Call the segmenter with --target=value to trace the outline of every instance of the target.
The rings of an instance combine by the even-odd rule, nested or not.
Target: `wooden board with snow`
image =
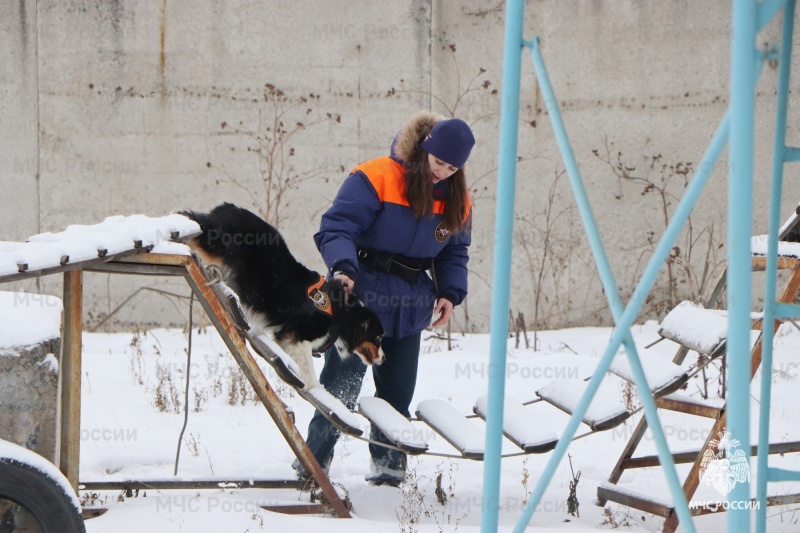
[[[485,447],[485,434],[462,415],[450,404],[442,400],[435,399],[421,401],[417,406],[416,416],[431,427],[454,447],[466,458],[479,460],[483,458]]]
[[[684,301],[674,308],[662,321],[658,334],[681,345],[685,346],[702,354],[715,355],[721,352],[726,340],[728,328],[727,318],[723,315],[688,301]]]
[[[526,408],[523,404],[509,395],[506,395],[504,403],[503,424],[503,434],[527,453],[544,453],[552,450],[558,442],[558,437],[551,427],[531,410]],[[488,411],[488,395],[482,395],[475,403],[474,412],[485,421]]]
[[[419,431],[410,420],[397,411],[385,400],[374,397],[366,396],[359,399],[359,412],[376,425],[385,436],[399,448],[407,453],[414,455],[425,453],[428,449],[428,445],[424,438],[424,432]]]
[[[688,375],[682,367],[662,358],[658,355],[647,350],[639,351],[639,356],[650,390],[656,398],[676,391],[688,381]],[[610,372],[627,381],[634,383],[633,373],[627,355],[621,353],[616,355],[610,366]]]
[[[592,399],[582,419],[593,431],[602,431],[615,427],[628,418],[630,414],[620,400],[618,390],[607,383],[602,383]],[[555,381],[536,391],[537,395],[547,402],[569,414],[574,413],[588,386],[588,382],[578,379],[565,379]]]
[[[66,230],[56,233],[49,232],[33,235],[24,242],[0,242],[0,282],[9,281],[87,267],[123,256],[152,250],[161,243],[181,241],[199,234],[201,230],[197,223],[181,215],[174,214],[156,218],[140,215],[107,217],[103,222],[92,225],[69,225]]]

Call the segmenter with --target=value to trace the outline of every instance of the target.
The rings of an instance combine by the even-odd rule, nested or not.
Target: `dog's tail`
[[[196,222],[201,228],[202,234],[187,241],[186,244],[193,250],[200,253],[207,260],[208,256],[217,257],[221,257],[226,255],[226,240],[221,238],[222,230],[219,223],[219,219],[213,216],[209,213],[203,213],[191,210],[180,210],[176,212]]]

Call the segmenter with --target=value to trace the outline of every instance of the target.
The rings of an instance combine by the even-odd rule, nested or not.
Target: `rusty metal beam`
[[[80,490],[85,491],[98,491],[159,490],[178,489],[201,490],[209,489],[213,490],[224,489],[256,488],[261,489],[302,489],[306,486],[304,481],[294,479],[290,480],[277,480],[202,480],[184,481],[162,480],[151,481],[134,480],[114,481],[80,482]]]
[[[313,476],[335,514],[342,518],[350,518],[348,506],[341,499],[326,474],[313,455],[294,424],[280,399],[271,387],[247,347],[244,339],[225,311],[225,309],[211,288],[206,285],[207,281],[198,264],[192,260],[186,264],[187,280],[236,361],[304,469]]]
[[[190,255],[174,254],[167,254],[150,253],[144,254],[127,256],[117,261],[119,263],[135,263],[153,265],[179,266],[184,267],[195,260]]]
[[[61,356],[59,364],[60,394],[59,429],[58,466],[77,493],[78,488],[79,474],[81,379],[82,329],[82,311],[83,279],[81,270],[64,272],[63,289],[64,311],[63,315]]]

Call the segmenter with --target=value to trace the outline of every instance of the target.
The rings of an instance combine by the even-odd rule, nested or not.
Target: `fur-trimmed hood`
[[[434,113],[422,111],[414,115],[403,127],[396,135],[392,143],[391,150],[391,155],[407,163],[419,148],[421,142],[437,122],[444,120],[445,117]]]

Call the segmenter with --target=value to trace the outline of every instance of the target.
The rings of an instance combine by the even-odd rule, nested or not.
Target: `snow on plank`
[[[395,410],[389,403],[382,399],[374,397],[361,397],[358,403],[360,413],[368,419],[392,442],[399,448],[407,453],[415,455],[428,451],[428,445],[423,438],[417,438],[423,436],[406,417]]]
[[[108,217],[101,223],[95,226],[100,230],[117,232],[127,235],[129,239],[138,243],[142,246],[151,247],[162,242],[181,240],[201,233],[199,225],[194,221],[182,215],[176,214],[155,218],[139,214],[137,215]]]
[[[49,268],[55,268],[67,263],[69,259],[67,255],[63,249],[56,245],[50,245],[35,243],[0,242],[0,252],[5,258],[4,263],[13,262],[17,265],[17,271],[22,272],[37,271]]]
[[[246,337],[254,351],[269,363],[281,379],[289,385],[298,389],[301,389],[306,386],[300,377],[300,371],[297,365],[277,344],[269,335],[259,335],[259,336],[247,334]]]
[[[17,263],[15,259],[11,254],[7,254],[0,251],[0,277],[15,274],[19,272],[19,268]]]
[[[631,415],[619,399],[619,394],[616,388],[606,383],[602,383],[590,403],[582,421],[594,431],[601,431],[616,427]],[[588,387],[588,382],[578,379],[566,379],[554,381],[535,392],[538,396],[549,403],[569,414],[574,413],[580,400]]]
[[[323,386],[319,385],[306,390],[299,390],[298,393],[318,409],[343,433],[354,436],[360,436],[364,433],[361,427],[361,419],[346,407],[343,403],[328,392]]]
[[[417,407],[416,416],[431,427],[454,447],[466,458],[479,460],[483,458],[485,445],[485,437],[484,433],[456,410],[451,404],[439,399],[433,399],[420,402]]]
[[[151,217],[143,215],[117,216],[107,217],[103,222],[92,225],[70,225],[63,231],[56,233],[43,233],[29,237],[28,242],[67,243],[69,247],[83,246],[82,259],[91,259],[87,256],[86,247],[96,250],[94,257],[99,256],[113,255],[140,248],[151,248],[162,242],[182,240],[200,234],[201,230],[197,223],[182,215],[172,214],[164,217]]]
[[[556,446],[558,438],[555,432],[550,428],[548,424],[520,402],[507,394],[504,403],[503,430],[504,435],[527,453],[544,453],[550,451]],[[488,395],[482,395],[475,403],[474,412],[485,421],[488,409]]]
[[[673,392],[681,387],[688,379],[688,375],[682,367],[662,358],[654,353],[643,350],[639,351],[640,359],[650,390],[656,398]],[[634,383],[633,373],[626,354],[621,353],[616,355],[609,369],[612,373],[629,382]]]
[[[794,242],[778,241],[777,254],[778,257],[800,258],[800,243]],[[751,254],[758,256],[766,256],[768,249],[768,235],[759,235],[751,237]]]
[[[640,492],[604,481],[598,485],[597,492],[598,499],[610,501],[663,517],[668,516],[674,509],[674,505],[671,500],[664,499],[660,499],[652,495]]]
[[[728,325],[727,318],[723,315],[688,301],[684,301],[674,308],[662,321],[658,334],[663,337],[703,354],[711,355],[719,352],[726,341]]]

